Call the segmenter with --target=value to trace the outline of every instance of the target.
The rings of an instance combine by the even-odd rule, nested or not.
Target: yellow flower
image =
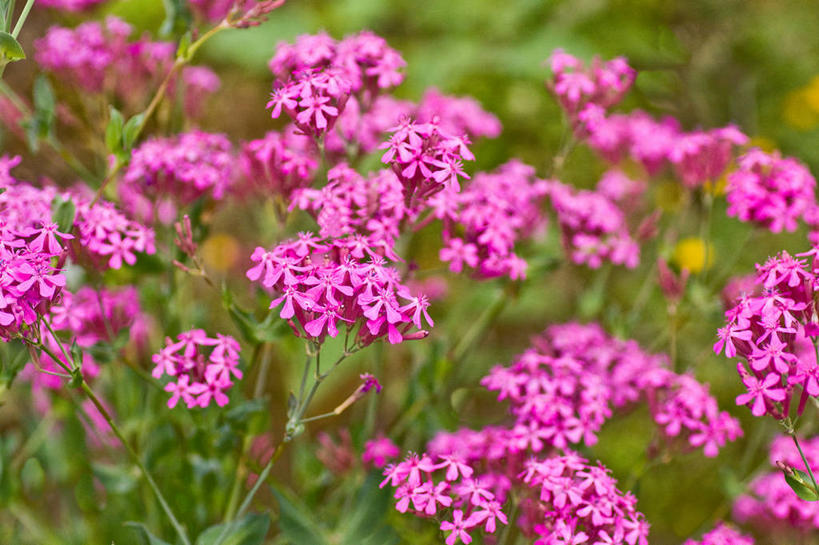
[[[783,107],[783,118],[786,123],[792,127],[799,130],[809,130],[819,126],[819,109],[814,109],[814,105],[819,106],[819,85],[815,91],[812,87],[798,89],[789,93],[785,99]]]
[[[205,267],[211,270],[222,272],[226,272],[234,265],[239,257],[240,252],[239,245],[235,238],[230,235],[222,233],[217,233],[210,237],[202,244],[201,253]]]
[[[693,273],[699,273],[703,270],[712,266],[714,259],[714,249],[712,245],[697,237],[689,237],[679,241],[676,246],[672,255],[671,261],[680,269],[686,269]]]

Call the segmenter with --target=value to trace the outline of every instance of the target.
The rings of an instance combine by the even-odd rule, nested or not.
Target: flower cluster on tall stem
[[[424,295],[414,295],[402,284],[399,272],[386,264],[383,247],[374,246],[364,237],[356,236],[324,240],[309,233],[301,233],[298,239],[282,243],[271,250],[257,247],[250,259],[257,264],[247,271],[247,277],[276,295],[270,305],[271,309],[281,306],[280,317],[286,320],[296,335],[321,344],[328,337],[336,337],[342,329],[347,337],[353,336],[354,345],[365,346],[384,336],[393,344],[424,337],[429,333],[422,327],[434,325],[427,311],[429,303]]]
[[[714,345],[714,350],[730,358],[739,357],[742,361],[737,364],[737,370],[747,391],[737,397],[737,405],[748,405],[754,417],[769,414],[779,420],[802,414],[810,397],[819,397],[819,369],[815,352],[816,338],[819,333],[819,315],[816,308],[815,295],[819,280],[816,275],[818,249],[794,257],[784,251],[761,265],[757,265],[756,280],[761,292],[744,294],[734,306],[726,311],[726,325],[718,330],[718,340]]]

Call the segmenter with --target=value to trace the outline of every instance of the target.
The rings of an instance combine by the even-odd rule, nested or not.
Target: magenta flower
[[[762,381],[751,375],[747,375],[743,378],[743,382],[749,391],[736,397],[736,401],[737,405],[746,405],[752,402],[752,414],[755,416],[763,416],[767,411],[766,404],[766,400],[773,402],[779,402],[784,401],[786,394],[785,390],[780,387],[774,387],[780,385],[780,377],[773,373],[767,375]]]
[[[228,403],[229,399],[225,392],[233,385],[231,378],[242,379],[243,373],[238,367],[240,346],[231,336],[218,334],[216,338],[209,338],[203,329],[195,329],[179,334],[176,343],[167,337],[165,347],[151,357],[156,366],[151,374],[156,378],[167,376],[174,378],[164,388],[173,394],[168,402],[168,408],[174,408],[181,397],[189,409],[197,406],[205,408],[214,400],[220,408]]]
[[[472,527],[471,520],[463,520],[464,514],[462,510],[457,509],[452,512],[452,521],[445,520],[440,523],[440,530],[445,532],[449,531],[450,533],[446,540],[446,545],[452,545],[459,540],[465,544],[471,543],[472,539],[467,530]]]

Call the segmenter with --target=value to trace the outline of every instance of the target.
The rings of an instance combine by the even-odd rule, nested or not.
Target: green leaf
[[[137,483],[137,475],[128,468],[121,466],[110,465],[99,463],[93,463],[92,467],[94,474],[102,484],[106,491],[113,494],[127,494],[133,491]]]
[[[122,115],[117,109],[112,106],[109,107],[110,114],[105,133],[105,143],[108,150],[116,155],[117,154],[121,153],[122,149],[124,120]]]
[[[12,62],[26,58],[25,52],[17,40],[10,34],[4,31],[0,31],[0,56],[6,60]]]
[[[391,491],[387,488],[381,489],[378,485],[381,479],[378,473],[372,471],[358,491],[355,503],[350,511],[345,515],[342,529],[343,537],[341,541],[342,545],[360,545],[367,544],[387,545],[393,543],[398,543],[399,539],[397,535],[385,522],[386,513],[391,509]]]
[[[311,515],[309,510],[296,499],[290,497],[277,487],[273,487],[272,491],[279,505],[279,529],[292,545],[327,545],[326,541],[318,531],[319,523]]]
[[[209,527],[197,538],[196,545],[262,545],[270,525],[270,517],[266,514],[249,514],[244,517],[230,522]]]
[[[57,196],[52,202],[52,219],[58,226],[59,231],[63,233],[69,233],[73,227],[76,211],[76,207],[72,199],[63,200],[61,197]]]
[[[41,74],[35,81],[33,87],[33,92],[34,112],[30,119],[23,122],[22,126],[26,129],[27,141],[30,150],[36,152],[39,148],[39,144],[40,140],[51,138],[53,134],[56,102],[54,91],[47,77]]]
[[[188,56],[188,50],[192,42],[192,34],[190,30],[184,33],[179,42],[176,54],[176,57],[186,59]]]
[[[192,15],[189,8],[187,0],[163,0],[163,4],[165,8],[166,16],[159,30],[159,34],[162,36],[181,35],[185,33],[190,29],[192,21]]]
[[[41,74],[35,81],[33,89],[34,106],[37,113],[43,114],[53,118],[55,112],[56,100],[53,89],[47,77]]]
[[[139,532],[143,542],[147,545],[170,545],[169,543],[155,536],[146,526],[146,525],[140,522],[130,521],[126,521],[124,525],[135,529]]]
[[[785,472],[785,479],[787,483],[796,494],[800,498],[806,501],[819,501],[819,495],[813,486],[811,482],[810,476],[803,471],[793,468],[791,473]]]
[[[139,131],[144,118],[144,113],[139,113],[130,118],[124,126],[122,133],[122,146],[124,151],[130,151],[139,135]]]

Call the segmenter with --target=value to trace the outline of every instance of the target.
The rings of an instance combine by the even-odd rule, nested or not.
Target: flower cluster
[[[458,178],[470,179],[463,170],[463,160],[474,160],[474,156],[468,147],[468,141],[464,138],[449,134],[435,122],[419,123],[405,117],[399,125],[391,129],[392,136],[379,147],[387,150],[382,157],[382,162],[391,166],[404,187],[405,202],[411,203],[415,200],[424,199],[447,188],[457,191],[461,190]]]
[[[444,191],[432,198],[430,204],[435,209],[435,213],[444,223],[443,236],[445,245],[439,253],[441,261],[449,263],[450,271],[460,272],[465,265],[475,269],[484,277],[507,275],[514,279],[525,277],[526,263],[514,253],[515,242],[545,227],[546,219],[539,207],[548,190],[548,182],[536,178],[534,168],[514,160],[500,166],[494,173],[478,173],[474,179],[462,192]]]
[[[234,160],[230,141],[224,135],[207,133],[199,131],[192,131],[172,137],[150,139],[133,151],[132,158],[119,186],[120,199],[127,207],[129,212],[144,221],[170,223],[176,218],[177,206],[185,206],[204,196],[217,200],[222,199],[233,180]]]
[[[57,331],[69,332],[80,347],[90,347],[99,342],[113,342],[116,335],[127,329],[130,341],[147,341],[147,320],[140,307],[138,294],[136,288],[129,286],[119,289],[104,289],[96,290],[84,285],[74,293],[64,290],[60,303],[51,308],[51,325]]]
[[[404,461],[387,466],[384,470],[385,479],[380,486],[390,485],[397,488],[394,496],[397,500],[396,509],[402,513],[409,512],[424,517],[432,517],[444,510],[449,511],[440,525],[440,530],[448,534],[445,544],[452,545],[458,541],[468,545],[472,540],[471,532],[483,527],[486,533],[495,533],[499,523],[508,525],[508,520],[502,509],[502,504],[480,479],[472,478],[474,470],[458,456],[446,455],[437,457],[437,463],[426,452],[419,455],[410,453]]]
[[[511,453],[530,451],[537,453],[551,446],[562,448],[582,442],[588,446],[597,442],[596,434],[612,413],[612,407],[620,408],[645,398],[656,423],[662,427],[663,436],[668,440],[683,439],[693,448],[703,447],[706,456],[715,456],[721,446],[742,434],[738,422],[725,412],[719,412],[715,399],[708,394],[708,388],[687,375],[678,375],[667,369],[665,357],[647,354],[633,341],[623,341],[608,336],[598,325],[569,324],[550,327],[533,342],[534,346],[517,358],[510,367],[496,366],[481,382],[487,389],[498,392],[498,400],[509,399],[511,412],[515,419],[507,448]]]
[[[696,188],[709,181],[716,181],[726,169],[733,157],[734,147],[743,145],[748,142],[748,137],[738,130],[735,126],[730,125],[725,127],[704,131],[695,131],[679,135],[669,153],[668,158],[674,166],[677,175],[685,186],[691,188]]]
[[[39,0],[38,5],[69,12],[78,12],[87,10],[104,1],[105,0]]]
[[[755,477],[748,487],[749,492],[738,497],[735,501],[733,509],[735,519],[742,522],[747,522],[757,525],[762,531],[771,532],[780,529],[786,530],[795,528],[807,531],[814,531],[819,528],[819,504],[815,502],[808,502],[799,498],[790,487],[784,478],[780,469],[776,469]],[[772,442],[770,453],[771,466],[776,466],[778,462],[789,467],[804,468],[804,464],[795,446],[789,437],[779,437]],[[812,468],[819,467],[819,436],[814,438],[800,441],[801,448]]]
[[[382,170],[365,178],[345,163],[342,162],[329,170],[327,175],[328,183],[321,189],[304,189],[295,194],[291,206],[309,210],[315,215],[322,237],[338,237],[350,234],[363,234],[372,242],[380,244],[387,248],[392,248],[400,233],[401,222],[410,215],[404,204],[401,184],[393,172],[388,170]]]
[[[40,332],[40,340],[49,350],[51,354],[44,352],[39,355],[39,368],[46,371],[60,371],[74,364],[62,350],[75,343],[82,348],[89,348],[98,343],[115,344],[118,335],[127,329],[129,340],[138,344],[144,344],[147,339],[147,320],[141,309],[136,289],[132,287],[115,290],[103,288],[98,290],[83,285],[75,294],[63,288],[59,303],[53,305],[46,317],[52,329],[60,338],[56,338],[44,325]],[[30,377],[36,396],[42,388],[59,389],[65,382],[57,375],[35,372],[29,367],[26,371]],[[82,356],[82,373],[85,380],[96,378],[100,371],[100,366],[88,350],[84,350]],[[53,360],[52,355],[57,356],[59,363]]]
[[[0,338],[7,341],[20,334],[28,335],[52,304],[58,301],[62,289],[66,284],[66,279],[56,261],[65,255],[59,239],[67,239],[73,236],[57,231],[57,224],[42,222],[38,225],[22,230],[7,227],[4,222],[0,222]],[[0,209],[0,217],[4,213]]]
[[[394,87],[403,81],[402,68],[407,64],[397,51],[389,47],[384,39],[370,32],[365,31],[336,41],[325,33],[313,35],[302,35],[297,37],[294,44],[279,43],[269,66],[276,78],[282,82],[286,81],[294,74],[306,71],[334,68],[333,73],[347,82],[350,91],[359,95],[361,99],[369,103],[378,91]]]
[[[129,39],[133,29],[127,23],[110,15],[104,22],[85,22],[73,29],[57,26],[49,28],[45,36],[35,41],[35,59],[41,67],[57,76],[62,81],[90,93],[112,93],[119,101],[136,108],[142,107],[146,95],[154,90],[171,69],[176,53],[175,43],[153,41],[147,36],[134,40]],[[215,90],[218,86],[218,78],[210,69],[203,67],[187,67],[182,72],[182,84],[200,88],[194,92],[202,96]],[[196,104],[201,100],[190,103],[192,109],[185,112],[192,116],[196,114]],[[208,76],[209,84],[201,86],[205,72]],[[175,88],[173,84],[169,86],[169,92]]]
[[[582,123],[578,133],[585,138],[589,145],[611,163],[616,164],[627,158],[642,165],[649,175],[655,175],[664,167],[672,167],[676,175],[686,187],[693,189],[720,178],[732,161],[736,147],[746,145],[749,138],[732,125],[715,129],[683,132],[675,119],[668,117],[656,120],[646,113],[638,110],[627,114],[612,114],[607,117],[604,112],[589,110],[581,113],[580,118]]]
[[[233,385],[232,377],[242,379],[242,371],[238,368],[240,346],[233,337],[219,334],[214,338],[208,337],[204,330],[194,329],[178,334],[176,343],[167,337],[165,347],[151,357],[155,365],[152,374],[156,379],[166,375],[172,379],[165,387],[165,391],[172,394],[167,404],[169,408],[174,408],[181,398],[189,408],[208,406],[213,399],[219,407],[226,405],[229,401],[226,391]]]
[[[534,545],[577,545],[584,543],[597,545],[612,544],[647,545],[649,526],[642,514],[636,510],[636,497],[629,492],[623,494],[616,486],[616,481],[602,464],[592,465],[574,452],[569,451],[565,455],[548,458],[543,460],[531,459],[525,463],[522,481],[535,491],[535,496],[524,500],[523,507],[524,528],[528,533],[539,536]]]
[[[366,441],[364,447],[364,451],[361,457],[362,462],[366,465],[371,465],[377,468],[383,468],[389,459],[393,459],[399,456],[401,450],[388,437],[380,436],[375,439]]]
[[[632,85],[636,77],[636,71],[630,67],[624,58],[619,57],[605,62],[596,56],[588,67],[579,59],[559,49],[554,51],[549,61],[554,78],[546,84],[557,98],[560,104],[573,122],[584,109],[592,108],[604,111],[619,102]]]
[[[0,204],[3,208],[3,218],[7,226],[19,229],[27,229],[36,225],[52,224],[52,204],[55,198],[72,201],[76,210],[74,221],[77,236],[63,237],[74,241],[65,247],[74,260],[98,269],[112,268],[119,269],[124,262],[132,266],[136,261],[136,253],[155,254],[154,231],[140,223],[127,218],[112,203],[100,200],[92,205],[93,199],[87,187],[75,186],[70,193],[61,193],[53,186],[38,188],[24,182],[17,181],[8,176],[4,185],[5,191],[0,196]]]
[[[268,251],[261,247],[256,248],[250,259],[257,264],[247,271],[247,277],[252,281],[258,281],[263,287],[276,295],[270,305],[271,309],[281,305],[280,317],[288,321],[295,334],[323,342],[327,336],[337,337],[339,321],[349,336],[358,325],[354,340],[360,346],[365,346],[382,337],[386,337],[393,344],[426,336],[422,319],[430,326],[434,325],[427,312],[428,302],[426,296],[415,296],[402,284],[398,271],[388,266],[382,254],[393,255],[391,249],[382,245],[375,245],[365,237],[355,236],[324,240],[307,233],[301,233],[298,239],[282,243]],[[414,325],[417,331],[410,332]]]
[[[471,139],[482,137],[495,138],[501,133],[502,127],[496,116],[483,110],[479,103],[472,97],[455,97],[442,94],[435,88],[426,90],[415,112],[415,117],[421,122],[429,122],[436,120],[441,128],[450,134],[465,135]]]
[[[815,274],[818,249],[805,254],[813,257],[814,264],[810,267],[805,259],[795,258],[784,252],[770,259],[763,265],[757,265],[756,283],[761,287],[761,293],[745,293],[733,307],[726,311],[726,325],[718,331],[719,340],[713,345],[716,353],[724,352],[728,358],[741,357],[748,364],[738,363],[737,368],[747,392],[737,397],[737,405],[749,405],[754,416],[769,414],[778,419],[786,418],[792,409],[791,401],[797,385],[801,391],[796,412],[801,415],[809,398],[819,396],[819,369],[811,342],[817,335],[817,317],[814,295],[818,280]]]
[[[573,262],[595,268],[599,267],[606,261],[632,268],[639,264],[639,247],[629,234],[624,213],[615,203],[599,191],[579,190],[555,181],[550,183],[548,192],[561,232],[563,243]]]
[[[769,154],[755,148],[738,158],[738,169],[728,175],[726,198],[728,205],[727,214],[745,222],[750,222],[776,233],[783,230],[792,231],[796,230],[799,220],[805,218],[807,213],[816,206],[815,188],[816,182],[808,169],[794,158],[783,158],[776,152]]]
[[[93,204],[91,199],[75,197],[76,211],[75,227],[78,234],[78,243],[95,266],[100,269],[107,267],[115,269],[121,268],[123,262],[132,265],[136,263],[136,253],[156,254],[155,233],[152,229],[127,217],[110,202],[100,200]]]
[[[283,111],[290,117],[301,132],[315,138],[321,137],[331,130],[345,106],[351,91],[351,85],[338,68],[329,68],[322,71],[308,70],[300,73],[297,77],[274,89],[267,106],[271,111],[271,117],[277,119]]]
[[[270,131],[262,138],[243,143],[239,159],[239,163],[243,178],[238,190],[242,193],[279,196],[287,200],[295,190],[310,185],[318,166],[318,161],[311,141],[304,136],[295,134],[294,127],[281,132]]]
[[[696,540],[690,539],[685,541],[684,545],[754,545],[755,541],[752,537],[744,535],[735,529],[720,522],[714,529],[704,534],[701,540]]]

